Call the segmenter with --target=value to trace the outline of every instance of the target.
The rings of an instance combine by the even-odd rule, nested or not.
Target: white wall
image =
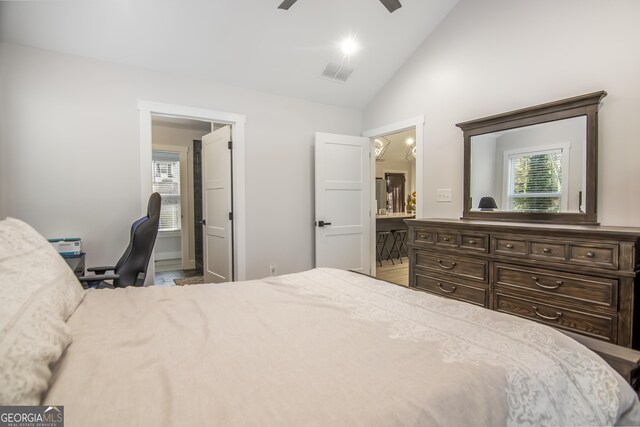
[[[471,207],[477,210],[478,205],[482,197],[489,196],[493,196],[498,206],[501,206],[502,184],[502,179],[496,180],[496,163],[497,159],[496,152],[496,134],[489,134],[487,135],[479,135],[473,137],[473,143],[471,146],[471,169],[470,180],[472,184],[470,189]],[[495,191],[496,181],[500,181],[499,191]]]
[[[47,236],[73,235],[82,237],[89,265],[115,262],[127,245],[130,223],[139,216],[140,180],[139,130],[137,102],[143,100],[202,108],[246,115],[246,194],[247,278],[269,275],[269,263],[278,264],[278,274],[303,270],[313,267],[313,148],[315,131],[359,135],[362,129],[360,112],[242,89],[204,81],[3,43],[0,47],[0,90],[3,95],[0,178],[5,190],[4,214],[24,219]],[[74,174],[50,173],[52,164],[70,166]]]
[[[462,132],[455,127],[456,123],[604,89],[608,92],[599,114],[599,161],[598,218],[604,225],[640,225],[640,197],[640,170],[637,166],[640,150],[637,140],[640,133],[640,122],[637,118],[637,107],[640,100],[640,58],[638,54],[640,2],[635,0],[602,1],[598,0],[515,0],[462,0],[365,109],[363,119],[364,129],[371,129],[421,114],[425,115],[424,185],[425,217],[458,217],[462,214],[463,160]],[[454,201],[450,203],[435,203],[435,193],[437,188],[452,188]]]

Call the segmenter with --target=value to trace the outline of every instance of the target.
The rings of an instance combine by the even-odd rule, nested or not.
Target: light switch
[[[451,189],[437,189],[437,196],[436,201],[439,202],[451,202],[452,200],[452,194]]]

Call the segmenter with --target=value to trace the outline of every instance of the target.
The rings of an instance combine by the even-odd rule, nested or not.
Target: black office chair
[[[115,266],[93,267],[87,268],[87,271],[93,271],[94,275],[83,276],[79,278],[84,287],[115,287],[140,286],[144,283],[144,279],[138,280],[140,273],[145,275],[158,232],[161,206],[161,197],[159,193],[152,193],[149,199],[147,215],[139,219],[132,224],[129,244],[124,253]],[[108,284],[105,280],[112,280],[114,284]],[[113,274],[104,274],[108,271],[113,271]]]

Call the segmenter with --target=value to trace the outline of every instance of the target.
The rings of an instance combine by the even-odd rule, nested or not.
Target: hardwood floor
[[[376,270],[376,277],[380,279],[399,284],[406,286],[408,286],[408,273],[409,263],[407,257],[402,257],[402,265],[398,260],[394,260],[395,264],[394,266],[391,261],[382,261],[382,268],[378,263]]]

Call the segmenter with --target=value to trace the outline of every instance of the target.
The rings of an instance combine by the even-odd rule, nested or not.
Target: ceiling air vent
[[[352,68],[342,65],[334,63],[329,63],[322,72],[321,77],[327,79],[335,81],[344,82],[347,80],[354,70]]]

